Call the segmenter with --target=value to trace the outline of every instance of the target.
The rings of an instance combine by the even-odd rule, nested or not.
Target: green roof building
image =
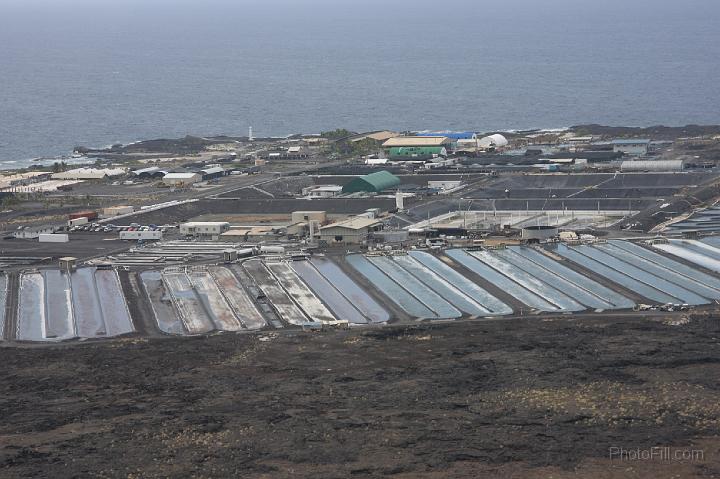
[[[343,187],[342,193],[369,192],[373,192],[377,193],[398,186],[400,183],[400,179],[396,176],[387,171],[383,170],[354,179]]]
[[[447,151],[445,147],[393,147],[388,150],[388,157],[392,160],[424,160],[439,157],[447,157]]]

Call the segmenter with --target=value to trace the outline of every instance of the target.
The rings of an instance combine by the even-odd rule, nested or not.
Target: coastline
[[[79,166],[93,163],[98,159],[119,160],[118,155],[123,155],[134,149],[148,154],[159,153],[173,153],[166,148],[169,145],[175,145],[184,150],[194,142],[201,140],[210,142],[224,140],[243,140],[247,141],[247,137],[239,136],[215,135],[199,136],[187,135],[182,138],[152,138],[96,147],[76,146],[86,153],[82,158],[74,158],[71,151],[58,154],[21,159],[0,159],[0,172],[8,172],[37,167],[50,167],[57,162],[63,162],[69,165]],[[511,137],[532,134],[557,134],[565,132],[581,135],[605,135],[617,137],[651,137],[658,141],[688,137],[720,134],[720,125],[701,125],[691,124],[680,126],[612,126],[589,123],[569,127],[516,129],[510,128],[477,132],[481,135],[499,132]],[[267,137],[267,139],[289,138],[303,135],[296,133],[287,135]],[[418,134],[432,130],[425,129],[412,131]],[[177,155],[188,151],[176,151]]]

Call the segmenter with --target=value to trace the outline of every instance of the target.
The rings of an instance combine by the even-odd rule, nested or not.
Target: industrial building
[[[321,242],[327,243],[327,245],[352,244],[359,244],[367,240],[369,235],[373,232],[382,229],[383,224],[380,220],[363,216],[357,216],[321,227],[319,231],[319,238]]]
[[[613,151],[617,153],[621,153],[632,156],[644,156],[648,153],[651,140],[647,139],[629,139],[627,140],[614,140],[612,143]]]
[[[200,173],[202,181],[206,181],[221,178],[226,174],[225,169],[219,166],[213,166],[215,167],[210,167],[200,170]]]
[[[169,172],[160,168],[156,166],[153,166],[132,171],[131,174],[139,179],[162,179]]]
[[[303,196],[311,198],[330,198],[338,195],[342,193],[342,186],[336,185],[319,185],[305,188],[302,191]]]
[[[351,142],[359,142],[368,139],[378,142],[384,142],[391,138],[398,136],[398,133],[390,131],[385,130],[383,131],[378,131],[359,135],[350,139]]]
[[[354,179],[342,188],[342,193],[371,192],[377,193],[397,186],[400,184],[400,179],[396,176],[384,170],[373,173]]]
[[[13,232],[13,237],[19,239],[37,239],[41,235],[52,234],[56,232],[57,228],[53,226],[41,226],[39,227],[25,227],[21,229],[17,230]]]
[[[78,168],[62,172],[52,174],[52,179],[79,180],[99,180],[108,178],[121,176],[125,174],[126,170],[122,168],[106,168],[102,169],[90,168]]]
[[[448,137],[422,136],[402,136],[400,137],[394,137],[387,140],[382,144],[383,149],[388,149],[396,147],[445,147],[447,148],[451,146],[453,142]]]
[[[300,146],[294,146],[288,148],[287,153],[287,158],[294,159],[299,159],[306,158],[309,156],[309,152],[306,147]]]
[[[119,237],[121,240],[150,241],[155,241],[162,240],[163,236],[163,232],[158,230],[146,231],[121,231]]]
[[[202,178],[200,174],[191,172],[178,172],[176,173],[170,173],[166,174],[163,178],[163,183],[168,186],[181,187],[189,186],[196,183],[200,182]]]
[[[447,149],[444,147],[393,147],[388,150],[389,159],[396,161],[422,161],[439,157],[447,157]]]
[[[180,235],[199,237],[203,236],[212,237],[216,237],[229,230],[230,226],[229,222],[188,222],[180,225]]]
[[[469,132],[429,132],[431,133],[423,132],[421,136],[430,137],[444,137],[454,141],[463,140],[473,140],[477,139],[477,134],[474,132],[467,131]]]

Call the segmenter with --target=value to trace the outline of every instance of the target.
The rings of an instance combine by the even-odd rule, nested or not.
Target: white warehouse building
[[[674,172],[683,171],[684,167],[684,160],[628,160],[621,163],[621,171],[626,172]]]
[[[180,235],[200,237],[204,236],[211,237],[216,237],[229,230],[230,226],[229,222],[189,222],[179,225]]]
[[[180,186],[178,187],[188,186],[201,181],[202,179],[201,175],[197,173],[187,172],[181,172],[177,173],[170,173],[166,174],[163,178],[163,183],[169,186]]]

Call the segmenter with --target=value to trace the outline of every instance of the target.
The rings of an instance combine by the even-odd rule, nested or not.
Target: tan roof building
[[[452,144],[450,139],[446,137],[432,136],[434,137],[412,136],[400,136],[391,138],[385,141],[382,146],[385,148],[400,147],[440,147]]]
[[[382,228],[383,223],[379,220],[362,216],[357,216],[321,227],[319,233],[320,240],[325,242],[329,245],[348,244],[357,244],[363,242],[368,238],[369,234]]]
[[[398,133],[390,131],[379,131],[374,133],[363,134],[351,140],[353,142],[358,142],[367,139],[371,139],[379,142],[383,142],[391,138],[398,136]]]

